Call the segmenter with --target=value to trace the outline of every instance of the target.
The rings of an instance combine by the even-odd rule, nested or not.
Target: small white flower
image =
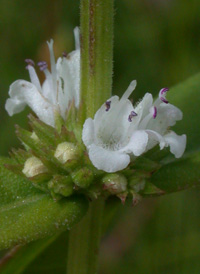
[[[34,62],[30,59],[26,59],[27,67],[30,76],[31,82],[23,80],[18,80],[11,84],[9,91],[10,98],[7,99],[5,107],[10,116],[20,112],[28,105],[42,121],[51,126],[55,126],[55,120],[54,116],[57,111],[65,120],[66,111],[71,100],[75,100],[75,106],[78,107],[80,98],[79,94],[80,76],[80,52],[79,33],[79,29],[75,27],[74,34],[75,36],[76,50],[67,55],[63,53],[63,58],[59,58],[56,64],[53,49],[53,39],[48,44],[50,53],[51,69],[51,73],[47,67],[47,63],[43,61],[38,63],[40,70],[44,72],[46,79],[41,87],[41,85],[34,68]]]
[[[182,119],[182,112],[176,107],[168,103],[165,96],[168,90],[167,88],[161,89],[158,99],[154,102],[151,94],[147,92],[141,102],[134,108],[132,104],[128,98],[136,86],[136,81],[132,81],[128,88],[120,100],[118,96],[111,97],[96,113],[93,120],[89,117],[85,122],[83,128],[82,139],[88,150],[90,160],[96,168],[108,172],[115,172],[126,168],[130,162],[130,155],[139,156],[158,144],[160,145],[160,149],[169,146],[171,151],[175,156],[177,158],[181,157],[185,149],[186,143],[186,135],[179,136],[174,132],[168,129],[178,121]]]

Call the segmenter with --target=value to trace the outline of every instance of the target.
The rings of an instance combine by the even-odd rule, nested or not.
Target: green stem
[[[93,117],[98,108],[111,96],[112,82],[113,54],[113,28],[114,0],[82,0],[81,3],[81,94],[82,110],[80,113],[80,121],[84,122],[86,118]]]
[[[113,45],[113,26],[114,4],[114,0],[81,0],[81,77],[81,110],[79,110],[79,121],[83,124],[86,118],[93,117],[98,108],[111,96],[112,83]],[[98,200],[91,202],[89,210],[87,214],[80,223],[79,223],[69,232],[69,240],[67,274],[93,274],[97,273],[98,257],[98,252],[101,235],[102,222],[104,203],[103,199],[98,199]]]
[[[93,274],[97,273],[98,261],[98,252],[100,240],[101,235],[102,221],[104,206],[104,199],[98,199],[90,204],[90,207],[85,217],[77,225],[73,227],[69,234],[68,256],[67,273],[70,274]]]

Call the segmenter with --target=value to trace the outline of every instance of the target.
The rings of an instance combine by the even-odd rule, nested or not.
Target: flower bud
[[[85,167],[85,168],[80,169],[76,171],[71,174],[73,181],[75,185],[81,188],[85,188],[89,187],[93,180],[93,174],[91,170]]]
[[[31,177],[35,176],[39,174],[47,172],[48,170],[41,161],[41,160],[36,157],[33,156],[33,157],[28,158],[25,163],[24,166],[23,170],[22,171],[28,178]]]
[[[78,151],[77,146],[72,143],[67,142],[63,142],[58,145],[54,154],[54,157],[57,158],[60,163],[65,164],[66,162],[70,160],[74,160],[78,158]]]
[[[118,194],[126,191],[127,189],[127,181],[126,177],[120,174],[109,174],[105,176],[102,181],[103,181],[104,189],[109,191],[112,194]]]
[[[71,195],[72,195],[73,191],[73,184],[72,180],[70,176],[67,176],[55,175],[52,180],[49,181],[48,186],[48,187],[53,193],[63,195],[61,196],[67,197]]]

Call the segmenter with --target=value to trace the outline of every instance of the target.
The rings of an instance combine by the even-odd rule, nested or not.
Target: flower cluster
[[[68,55],[64,53],[62,58],[55,61],[53,49],[53,39],[48,44],[50,53],[51,69],[50,73],[46,62],[42,61],[38,63],[40,70],[44,72],[46,78],[43,84],[41,84],[34,68],[34,62],[30,59],[26,59],[27,67],[31,81],[18,80],[11,84],[9,92],[10,97],[6,102],[6,109],[10,115],[21,112],[27,104],[33,110],[39,119],[29,116],[32,132],[17,128],[17,135],[25,146],[26,151],[17,151],[13,153],[21,173],[31,180],[36,187],[51,193],[54,198],[66,197],[77,191],[86,194],[90,197],[97,197],[103,191],[117,195],[123,202],[128,194],[132,195],[135,203],[138,199],[137,193],[145,190],[145,179],[158,169],[158,164],[148,160],[147,169],[143,169],[132,172],[129,162],[136,163],[140,156],[158,144],[161,149],[169,147],[172,154],[177,158],[181,157],[186,147],[186,135],[178,135],[170,129],[178,121],[182,119],[182,111],[170,103],[166,98],[168,88],[161,89],[158,98],[154,101],[151,93],[146,93],[141,101],[134,106],[128,98],[136,87],[136,81],[132,81],[122,97],[113,96],[102,105],[93,118],[88,118],[81,129],[77,114],[80,104],[80,52],[79,29],[75,28],[74,32],[75,36],[76,49]],[[153,187],[153,192],[162,193],[157,188]],[[61,126],[57,127],[57,120],[62,121]],[[125,168],[129,173],[122,173]]]
[[[6,102],[5,108],[10,116],[17,113],[21,112],[25,107],[27,105],[33,110],[40,120],[51,126],[55,127],[55,118],[59,113],[64,120],[66,117],[66,112],[69,106],[69,103],[73,100],[75,101],[75,105],[78,109],[80,98],[79,96],[80,92],[80,52],[79,29],[75,28],[74,32],[75,36],[75,40],[76,50],[75,50],[69,54],[63,53],[63,57],[58,59],[56,64],[53,49],[53,39],[48,44],[50,53],[51,69],[51,73],[48,69],[47,63],[44,60],[38,63],[40,70],[44,72],[46,79],[42,86],[34,68],[35,64],[33,60],[29,59],[26,59],[27,66],[26,67],[30,76],[31,82],[23,80],[18,80],[11,84],[9,92],[10,98]]]

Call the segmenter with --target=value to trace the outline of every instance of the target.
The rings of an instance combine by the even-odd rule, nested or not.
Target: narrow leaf
[[[16,251],[11,250],[5,255],[5,259],[3,258],[0,262],[0,273],[3,274],[8,274],[13,273],[18,274],[22,273],[29,264],[38,256],[50,245],[58,238],[59,234],[56,234],[56,235],[50,238],[39,240],[23,246],[19,246],[15,247]]]
[[[170,102],[180,108],[183,112],[183,120],[178,122],[174,128],[177,133],[182,134],[187,134],[187,151],[195,150],[200,149],[200,128],[199,124],[200,118],[200,108],[199,110],[200,102],[200,72],[190,78],[171,89],[167,95]]]
[[[9,203],[14,202],[27,197],[41,193],[41,191],[37,190],[28,179],[22,177],[12,172],[6,168],[5,169],[5,165],[11,165],[16,163],[13,159],[5,158],[0,158],[0,206],[2,206]]]
[[[34,240],[48,236],[52,235],[70,228],[81,219],[87,209],[87,204],[85,200],[81,198],[76,197],[63,199],[59,202],[55,202],[52,198],[45,194],[39,194],[37,195],[20,200],[19,201],[10,203],[4,206],[0,206],[0,249],[5,249],[17,244],[27,243]]]
[[[148,181],[152,183],[160,189],[166,192],[166,193],[173,192],[177,191],[196,186],[200,186],[200,153],[196,152],[182,158],[180,160],[176,160],[167,164],[162,166],[157,172],[156,171]]]
[[[20,176],[15,174],[4,167],[4,164],[13,163],[11,159],[4,158],[0,160],[0,249],[4,249],[22,243],[27,243],[34,240],[55,234],[70,228],[77,222],[78,222],[85,213],[88,205],[87,201],[82,197],[75,197],[63,199],[56,203],[50,196],[33,187],[31,182]]]

